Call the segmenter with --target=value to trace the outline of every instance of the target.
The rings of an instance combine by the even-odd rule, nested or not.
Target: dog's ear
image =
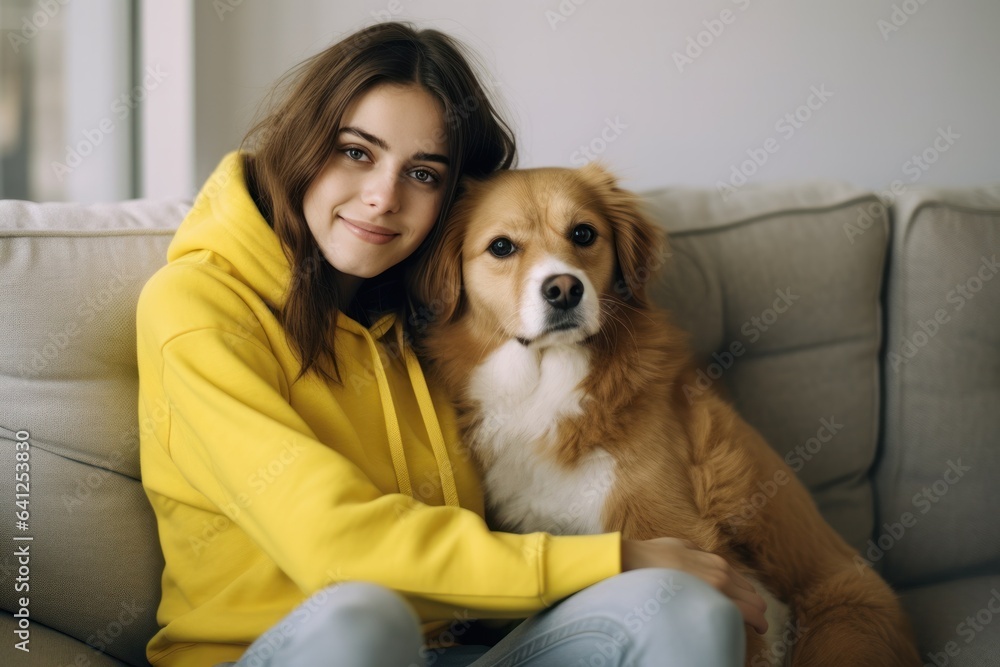
[[[425,326],[429,321],[448,323],[457,318],[463,308],[462,249],[468,209],[464,204],[470,191],[475,189],[478,183],[467,176],[460,182],[458,199],[453,205],[445,220],[441,221],[426,240],[428,246],[410,270],[408,280],[411,294],[416,301],[411,307],[420,325]]]
[[[648,219],[643,211],[640,198],[633,193],[619,187],[617,178],[602,164],[593,161],[578,170],[579,174],[599,195],[603,210],[614,231],[618,270],[614,291],[625,300],[631,300],[641,307],[649,306],[645,288],[670,253],[665,230]]]

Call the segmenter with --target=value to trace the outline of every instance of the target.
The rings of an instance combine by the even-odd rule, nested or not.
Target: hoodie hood
[[[243,153],[233,152],[224,157],[199,193],[190,212],[179,227],[167,250],[167,261],[172,262],[187,254],[205,251],[213,252],[229,262],[243,282],[249,286],[270,306],[280,310],[287,297],[285,291],[290,282],[291,274],[290,266],[277,236],[257,208],[246,186],[243,164]]]

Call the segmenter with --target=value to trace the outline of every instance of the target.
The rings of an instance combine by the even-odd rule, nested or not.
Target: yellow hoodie
[[[292,273],[275,234],[257,210],[247,190],[238,153],[227,154],[208,181],[169,246],[166,265],[151,277],[139,297],[137,316],[141,474],[144,488],[156,515],[165,564],[157,619],[161,628],[147,645],[147,657],[154,665],[196,667],[237,660],[247,646],[309,596],[335,581],[360,580],[375,582],[400,592],[418,612],[429,647],[439,632],[474,618],[526,618],[568,595],[620,572],[620,532],[583,536],[522,535],[491,531],[484,521],[481,482],[459,439],[453,410],[442,392],[427,387],[418,363],[402,342],[402,328],[395,315],[386,314],[368,329],[341,313],[337,325],[337,351],[343,386],[320,381],[311,373],[292,385],[300,366],[274,313],[281,305]]]

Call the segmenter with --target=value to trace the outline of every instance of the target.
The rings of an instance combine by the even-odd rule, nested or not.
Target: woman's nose
[[[399,198],[398,194],[399,178],[396,172],[387,169],[371,171],[363,183],[362,202],[378,211],[378,213],[395,212],[399,206]]]

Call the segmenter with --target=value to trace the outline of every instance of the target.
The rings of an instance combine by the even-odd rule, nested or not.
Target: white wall
[[[49,3],[48,11],[40,10],[32,14],[41,17],[51,12],[55,18],[64,22],[63,66],[64,70],[63,127],[64,148],[59,152],[56,162],[35,162],[35,167],[47,170],[35,180],[43,183],[55,176],[64,189],[62,195],[69,201],[85,202],[114,201],[130,198],[131,190],[132,151],[131,118],[133,105],[129,74],[129,7],[118,0],[94,0],[88,3],[61,3]],[[51,192],[44,190],[39,193],[41,199],[48,199]]]
[[[139,52],[137,56],[137,88],[145,97],[138,134],[140,163],[138,171],[140,176],[138,196],[148,198],[165,198],[173,196],[186,196],[195,188],[194,91],[194,8],[191,0],[141,0],[139,4]]]
[[[752,182],[833,178],[883,190],[895,179],[908,184],[965,185],[1000,182],[1000,38],[1000,3],[995,0],[717,0],[682,2],[674,0],[510,0],[503,2],[444,0],[379,0],[333,3],[326,0],[219,0],[195,3],[195,181],[201,184],[223,154],[237,146],[269,84],[295,63],[362,26],[390,17],[444,30],[469,44],[487,65],[519,140],[520,167],[579,164],[586,159],[580,149],[591,144],[634,190],[673,184],[715,187],[742,170]],[[698,36],[706,45],[681,67],[674,61]],[[804,122],[781,120],[798,111]],[[913,161],[924,153],[933,164]],[[830,92],[822,102],[812,91]]]

